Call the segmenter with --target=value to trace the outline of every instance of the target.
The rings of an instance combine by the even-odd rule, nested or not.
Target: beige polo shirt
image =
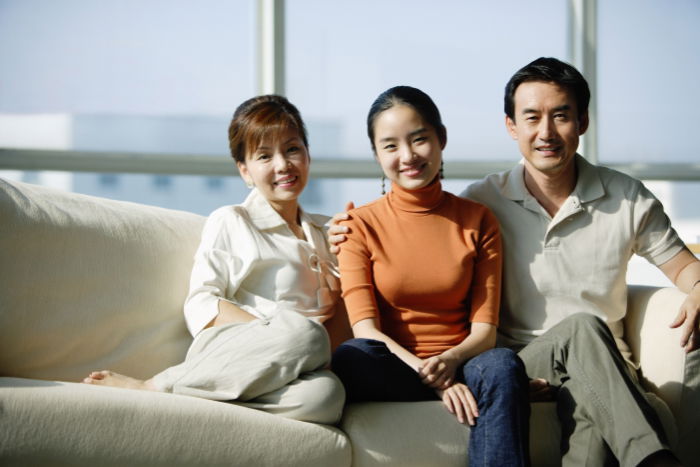
[[[487,205],[500,221],[504,250],[504,268],[500,331],[502,344],[518,349],[577,311],[591,313],[613,324],[625,316],[627,295],[626,278],[627,264],[633,254],[638,254],[657,266],[669,260],[681,251],[684,245],[673,229],[661,203],[639,181],[617,171],[592,165],[577,154],[576,159],[578,180],[574,190],[553,219],[527,190],[524,183],[524,167],[521,163],[509,171],[491,175],[469,186],[461,195]]]

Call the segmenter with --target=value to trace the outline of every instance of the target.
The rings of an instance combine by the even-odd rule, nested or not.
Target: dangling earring
[[[441,160],[441,166],[439,172],[440,178],[441,180],[444,179],[444,162],[445,161]]]
[[[250,189],[254,188],[254,184],[250,181],[246,180],[245,183],[247,187],[248,188]]]
[[[385,177],[386,176],[382,175],[381,180],[381,194],[384,195],[386,194],[385,187]]]

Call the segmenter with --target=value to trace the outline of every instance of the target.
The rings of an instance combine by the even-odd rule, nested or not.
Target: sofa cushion
[[[0,375],[72,381],[79,381],[92,370],[107,368],[144,378],[182,360],[191,341],[182,318],[182,307],[187,293],[189,276],[204,218],[194,214],[131,203],[108,200],[0,179],[0,331]]]
[[[453,466],[464,466],[468,458],[467,449],[469,438],[469,427],[458,423],[456,417],[447,411],[441,401],[424,401],[420,402],[370,402],[350,404],[346,407],[341,425],[342,430],[352,439],[353,467],[398,466],[406,467]],[[560,431],[554,403],[534,403],[530,423],[530,445],[532,465],[543,466],[560,466]]]
[[[196,465],[283,466],[350,466],[351,458],[349,439],[336,428],[292,420],[232,404],[170,394],[77,384],[0,377],[0,463],[7,466],[16,465],[191,466]]]

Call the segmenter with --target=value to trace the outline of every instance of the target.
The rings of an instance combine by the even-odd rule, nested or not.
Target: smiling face
[[[406,189],[418,189],[424,187],[434,180],[440,169],[442,158],[442,150],[444,146],[439,140],[436,130],[422,118],[420,114],[410,106],[398,104],[380,113],[374,121],[374,145],[376,157],[386,177]]]
[[[237,165],[243,179],[249,184],[254,185],[259,191],[278,212],[290,206],[296,206],[298,198],[307,184],[309,171],[310,160],[308,151],[299,132],[294,129],[288,129],[273,137],[265,138],[255,150],[246,152],[244,164],[238,161]]]
[[[506,126],[513,139],[517,141],[525,162],[526,169],[550,176],[571,175],[575,169],[574,156],[579,144],[579,136],[586,131],[589,117],[585,114],[579,118],[575,98],[567,89],[551,82],[529,81],[518,85],[514,95],[514,120],[506,116]]]

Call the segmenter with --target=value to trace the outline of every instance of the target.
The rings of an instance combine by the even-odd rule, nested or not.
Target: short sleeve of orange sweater
[[[501,285],[501,239],[497,221],[486,207],[442,191],[439,181],[420,190],[408,191],[394,185],[390,194],[351,212],[350,232],[338,255],[343,293],[351,324],[370,317],[377,320],[381,330],[410,351],[422,358],[440,353],[458,344],[468,336],[470,322],[482,322],[497,325]]]

